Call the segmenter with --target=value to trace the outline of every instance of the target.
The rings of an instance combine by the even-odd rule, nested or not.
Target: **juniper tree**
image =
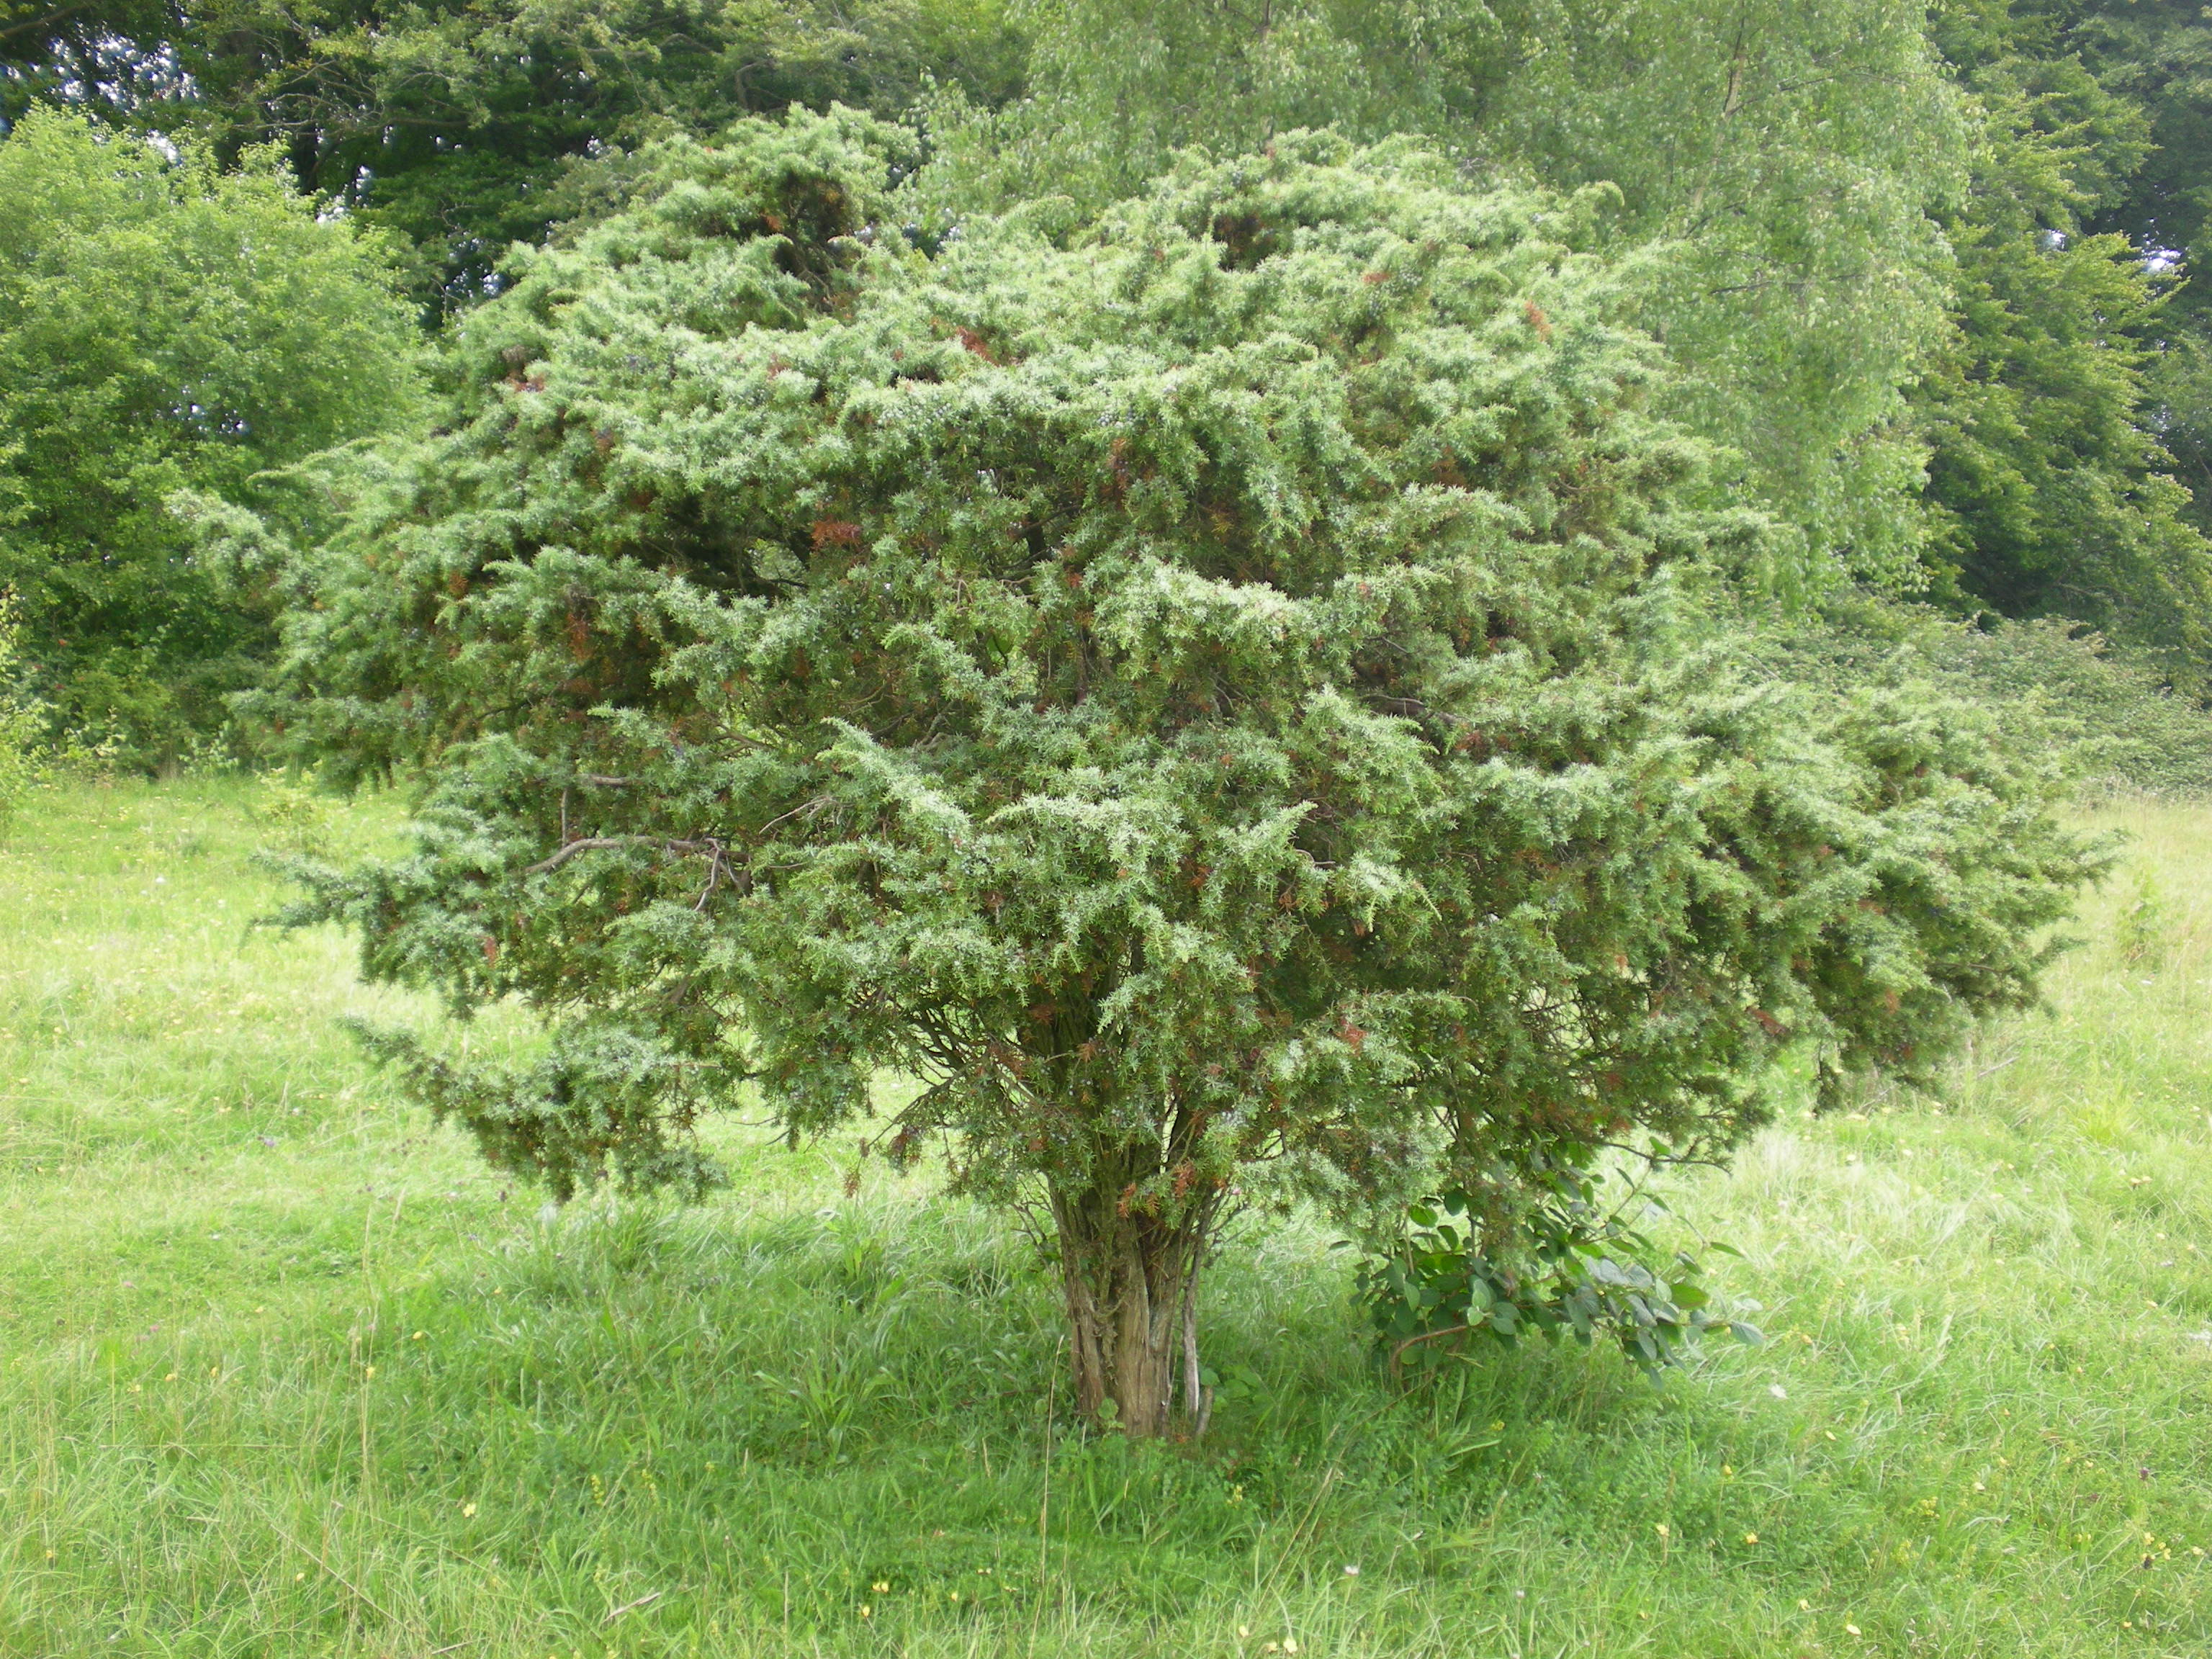
[[[894,228],[896,134],[840,112],[659,150],[628,210],[528,258],[515,288],[459,331],[443,429],[363,471],[343,532],[300,559],[288,649],[292,729],[341,771],[421,768],[424,793],[409,855],[315,874],[302,914],[349,921],[373,977],[439,987],[457,1012],[519,998],[548,1024],[542,1056],[502,1069],[381,1037],[432,1108],[563,1196],[599,1180],[702,1186],[716,1177],[694,1128],[754,1090],[793,1136],[856,1129],[897,1163],[940,1152],[959,1186],[1050,1218],[1081,1409],[1160,1432],[1200,1263],[1225,1212],[1273,1172],[1345,1211],[1451,1182],[1505,1249],[1532,1182],[1607,1145],[1718,1156],[1763,1120],[1784,1075],[1929,1068],[1977,1012],[2031,996],[2039,944],[2086,859],[2042,814],[2034,780],[1967,711],[1887,690],[1818,700],[1730,671],[1711,571],[1752,558],[1757,521],[1684,508],[1699,452],[1642,410],[1660,358],[1612,314],[1613,276],[1574,246],[1577,204],[1475,189],[1436,155],[1299,134],[1241,160],[1187,159],[1149,191],[1084,222],[1048,200],[923,249]],[[892,1075],[914,1089],[893,1110],[871,1088]]]

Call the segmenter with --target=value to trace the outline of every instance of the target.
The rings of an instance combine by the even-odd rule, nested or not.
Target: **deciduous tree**
[[[202,150],[163,149],[60,112],[33,112],[0,146],[0,586],[17,591],[33,684],[66,725],[117,731],[134,759],[155,764],[223,719],[222,696],[250,680],[270,641],[268,607],[203,561],[167,504],[171,493],[189,488],[253,501],[255,474],[404,418],[412,407],[416,335],[380,246],[343,218],[320,218],[264,155],[238,173],[218,173]]]

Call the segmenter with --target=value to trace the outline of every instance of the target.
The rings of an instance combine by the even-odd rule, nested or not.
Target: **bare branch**
[[[791,818],[803,815],[810,818],[836,804],[833,797],[823,795],[812,799],[769,821],[762,826],[761,834],[764,836],[768,830]]]
[[[689,840],[640,836],[582,837],[567,843],[554,854],[523,870],[526,876],[545,873],[556,870],[585,852],[631,847],[656,847],[666,853],[690,856],[709,855],[719,860],[726,844],[715,838]]]
[[[1395,1386],[1403,1388],[1402,1356],[1409,1348],[1433,1340],[1465,1333],[1473,1329],[1473,1325],[1462,1323],[1419,1334],[1399,1343],[1393,1349],[1388,1360],[1388,1368]]]

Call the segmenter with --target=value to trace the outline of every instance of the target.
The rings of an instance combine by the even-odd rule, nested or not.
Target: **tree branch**
[[[523,870],[526,876],[554,872],[584,852],[629,847],[657,847],[667,853],[692,856],[704,854],[720,858],[726,844],[715,837],[693,840],[634,836],[582,837],[567,843],[552,855]]]
[[[71,3],[57,6],[42,15],[0,26],[0,39],[9,39],[21,34],[45,30],[89,8],[92,0],[72,0]]]
[[[1394,1385],[1400,1388],[1404,1386],[1401,1361],[1403,1354],[1411,1347],[1432,1340],[1468,1332],[1474,1328],[1471,1324],[1462,1323],[1419,1334],[1397,1344],[1391,1352],[1388,1366]]]

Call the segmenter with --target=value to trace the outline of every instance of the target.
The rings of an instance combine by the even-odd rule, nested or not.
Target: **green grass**
[[[1776,1127],[1729,1175],[1686,1184],[1683,1213],[1746,1251],[1729,1285],[1766,1302],[1765,1347],[1720,1347],[1656,1389],[1610,1354],[1540,1346],[1453,1370],[1436,1390],[1401,1401],[1380,1389],[1357,1344],[1343,1262],[1314,1227],[1245,1225],[1208,1287],[1212,1355],[1261,1376],[1199,1449],[1086,1439],[1068,1419],[1050,1290],[1006,1224],[872,1164],[848,1196],[846,1156],[728,1129],[736,1187],[696,1210],[593,1202],[553,1219],[401,1104],[332,1024],[339,1013],[404,1011],[354,981],[342,939],[246,930],[274,895],[248,855],[274,830],[246,785],[94,788],[34,801],[0,856],[0,1653],[12,1655],[1190,1655],[1564,1656],[2160,1654],[2212,1652],[2212,812],[2142,806],[2104,814],[2137,839],[2053,987],[2055,1012],[1990,1030],[1940,1112],[1901,1101]],[[389,836],[392,814],[372,805],[338,820],[340,836]]]

